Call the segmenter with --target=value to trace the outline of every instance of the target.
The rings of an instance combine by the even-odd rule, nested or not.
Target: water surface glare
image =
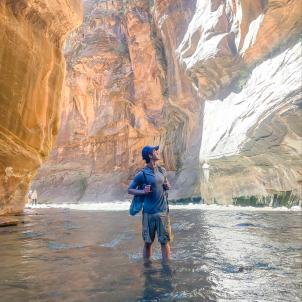
[[[141,252],[142,246],[140,217],[129,217],[126,211],[82,211],[66,208],[41,208],[28,211],[24,218],[24,223],[17,226],[0,228],[1,243],[0,248],[0,282],[1,302],[36,301],[105,301],[241,301],[301,301],[302,264],[302,228],[300,211],[254,211],[242,209],[217,210],[205,209],[200,210],[172,209],[171,216],[174,239],[172,245],[173,261],[168,265],[162,265],[159,246],[156,242],[152,262],[146,265],[143,264]]]

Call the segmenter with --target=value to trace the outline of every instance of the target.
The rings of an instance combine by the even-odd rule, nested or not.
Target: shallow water
[[[301,267],[302,237],[301,212],[235,210],[187,209],[172,209],[171,216],[174,239],[172,246],[173,259],[170,265],[161,265],[159,247],[156,243],[152,262],[147,265],[143,264],[141,252],[142,245],[140,225],[140,217],[129,217],[126,211],[92,211],[65,209],[30,209],[24,219],[25,223],[18,226],[0,228],[1,243],[0,248],[0,282],[1,302],[12,301],[162,301],[301,301],[302,297],[301,291],[302,273]]]

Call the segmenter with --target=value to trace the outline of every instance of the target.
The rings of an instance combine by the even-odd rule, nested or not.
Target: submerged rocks
[[[7,217],[0,217],[0,227],[2,227],[15,226],[19,224],[19,220],[15,218]]]

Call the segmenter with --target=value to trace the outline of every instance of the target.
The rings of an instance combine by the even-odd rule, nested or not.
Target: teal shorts
[[[158,241],[163,245],[171,241],[172,237],[171,231],[170,220],[168,213],[159,213],[153,214],[143,213],[142,226],[142,236],[145,243],[153,243],[153,242],[155,238],[155,234],[157,233]]]

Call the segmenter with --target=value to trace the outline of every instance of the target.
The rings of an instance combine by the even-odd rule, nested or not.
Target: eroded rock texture
[[[213,201],[230,203],[233,197],[257,195],[269,195],[277,192],[290,191],[301,197],[301,67],[301,45],[297,39],[301,26],[301,1],[198,1],[195,14],[189,26],[185,37],[177,50],[181,62],[187,74],[192,80],[205,102],[200,156],[201,172],[201,194],[208,202]]]
[[[208,202],[230,203],[233,197],[245,195],[265,195],[281,191],[292,191],[299,196],[301,145],[300,105],[301,93],[301,46],[298,41],[301,24],[301,1],[195,0],[164,0],[102,1],[86,0],[85,5],[85,19],[82,27],[71,35],[66,50],[68,66],[61,127],[56,147],[47,163],[40,171],[34,185],[41,194],[42,201],[102,201],[126,198],[127,185],[135,170],[143,165],[140,156],[141,147],[146,144],[160,144],[164,163],[170,174],[174,188],[170,194],[171,198],[182,198],[200,194]]]
[[[58,2],[49,0],[31,1],[16,0],[8,1],[0,1],[0,37],[1,41],[0,54],[0,200],[0,214],[20,212],[23,208],[29,184],[36,171],[50,151],[55,137],[58,131],[58,123],[60,115],[60,102],[65,65],[61,51],[66,33],[81,22],[81,0],[66,0]]]
[[[205,108],[203,136],[200,155],[202,165],[206,162],[210,167],[209,180],[201,180],[201,190],[206,199],[227,202],[238,196],[263,195],[263,196],[289,190],[294,194],[301,195],[301,120],[301,69],[302,65],[301,56],[301,46],[299,42],[291,48],[260,64],[254,68],[251,74],[239,93],[233,92],[222,100],[217,100],[206,103]]]
[[[175,50],[186,30],[186,25],[189,21],[194,7],[193,3],[184,9],[180,6],[174,8],[160,7],[157,18],[152,17],[152,6],[148,0],[135,1],[85,1],[85,19],[83,25],[70,37],[66,50],[68,65],[68,73],[63,107],[62,122],[56,147],[50,159],[40,171],[35,185],[41,194],[42,201],[85,201],[121,199],[127,197],[126,188],[136,169],[142,166],[141,149],[145,144],[159,144],[163,146],[163,158],[168,169],[174,172],[181,163],[181,156],[188,144],[189,134],[196,122],[196,109],[200,105],[195,100],[190,81],[180,73]],[[169,17],[165,20],[166,36],[163,37],[157,23],[169,8]],[[197,162],[198,153],[196,148],[195,157]]]
[[[196,10],[185,36],[177,50],[182,66],[205,100],[219,96],[222,100],[221,91],[238,75],[242,76],[246,69],[252,68],[261,61],[277,47],[288,44],[290,37],[296,36],[300,32],[301,22],[301,1],[295,1],[257,0],[253,1],[243,0],[239,1],[227,0],[210,1],[198,0],[196,4]]]

